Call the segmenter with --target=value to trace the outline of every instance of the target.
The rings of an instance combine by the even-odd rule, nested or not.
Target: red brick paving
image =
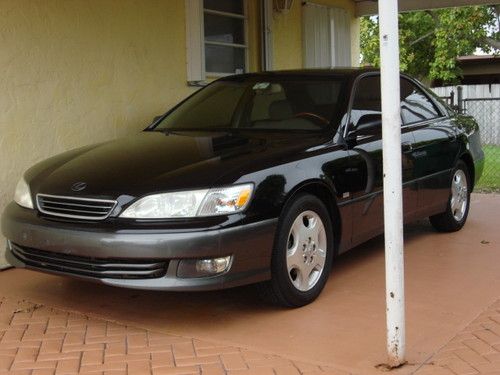
[[[165,375],[173,374],[236,375],[350,375],[334,368],[299,362],[277,356],[232,346],[222,345],[200,340],[161,333],[34,304],[26,301],[18,302],[0,297],[0,375],[132,375],[136,374]],[[412,365],[414,369],[411,373],[417,375],[500,375],[500,299],[482,313],[443,347],[424,366]]]
[[[415,374],[418,375],[500,375],[500,300],[498,300],[482,313],[438,352],[431,360]]]
[[[187,375],[195,374],[214,375],[267,375],[349,375],[332,368],[294,361],[281,357],[230,346],[219,345],[205,341],[155,332],[30,303],[25,301],[19,302],[0,297],[0,375],[131,375],[135,374],[168,375],[172,374]]]

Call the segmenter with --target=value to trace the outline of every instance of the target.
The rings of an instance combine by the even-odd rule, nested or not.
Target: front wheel
[[[468,215],[470,203],[471,184],[468,169],[463,161],[459,161],[454,169],[451,184],[450,196],[448,202],[446,212],[429,217],[431,223],[436,230],[443,232],[452,232],[460,230],[464,225]]]
[[[262,285],[265,293],[273,302],[286,307],[298,307],[311,303],[319,295],[327,280],[330,272],[333,255],[333,236],[332,223],[327,208],[317,197],[307,194],[301,194],[285,208],[279,223],[273,251],[271,268],[272,280]]]

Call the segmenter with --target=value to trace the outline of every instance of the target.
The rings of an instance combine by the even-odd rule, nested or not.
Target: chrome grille
[[[108,217],[116,205],[117,202],[113,200],[106,200],[61,196],[57,196],[45,194],[37,194],[37,204],[39,211],[45,214],[54,216],[78,219],[98,220],[102,220]]]
[[[163,277],[166,273],[168,261],[144,260],[133,260],[105,259],[77,256],[39,250],[20,246],[10,242],[10,247],[12,254],[27,265],[41,270],[61,272],[78,275],[99,278],[126,279],[146,279]]]

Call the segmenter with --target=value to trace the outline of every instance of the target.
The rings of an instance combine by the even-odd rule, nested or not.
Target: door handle
[[[401,146],[402,148],[402,152],[404,153],[408,153],[413,151],[413,147],[412,143],[408,142],[403,142]]]

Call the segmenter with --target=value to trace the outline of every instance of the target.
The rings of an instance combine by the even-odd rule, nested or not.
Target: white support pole
[[[402,173],[400,98],[399,63],[398,21],[398,0],[384,0],[378,2],[379,10],[381,73],[381,90],[383,130],[383,165],[384,177],[383,181],[384,195],[385,264],[386,268],[386,310],[388,363],[389,367],[396,367],[404,364],[405,348],[404,256],[403,245]]]

